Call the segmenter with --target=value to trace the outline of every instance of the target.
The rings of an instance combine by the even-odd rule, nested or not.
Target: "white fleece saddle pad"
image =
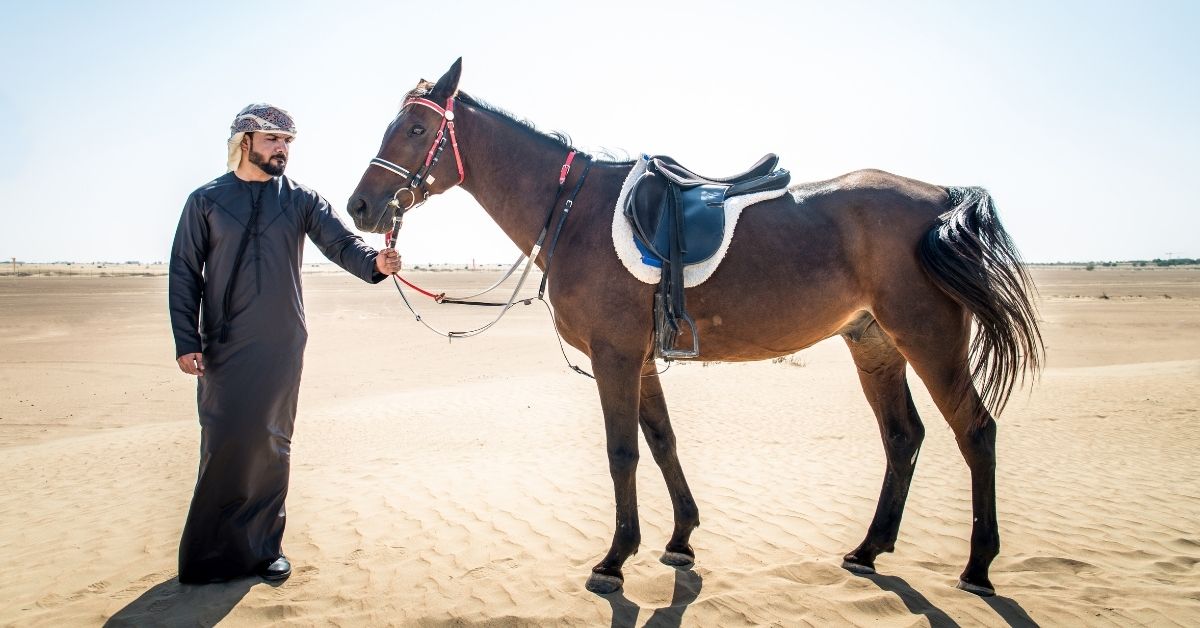
[[[640,281],[651,284],[659,284],[662,268],[646,264],[635,242],[633,229],[623,212],[627,196],[640,176],[647,170],[649,159],[644,154],[626,178],[615,205],[612,229],[613,242],[616,252],[626,269]],[[725,231],[718,249],[712,257],[700,263],[685,266],[683,274],[684,286],[688,288],[699,285],[711,277],[727,252],[740,214],[746,208],[754,204],[780,197],[791,189],[779,189],[733,197],[724,201]]]

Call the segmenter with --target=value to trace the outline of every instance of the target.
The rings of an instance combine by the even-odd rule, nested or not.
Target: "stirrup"
[[[661,294],[655,294],[655,330],[656,334],[655,343],[655,357],[665,360],[697,358],[700,354],[699,337],[692,317],[684,311],[679,316],[670,316],[663,305],[663,299]],[[675,341],[680,334],[680,321],[686,324],[692,336],[693,340],[691,349],[675,348]]]
[[[693,337],[693,345],[691,349],[683,349],[659,346],[659,357],[665,360],[697,358],[700,354],[699,345],[699,341],[694,324],[690,317],[686,315],[675,320],[683,320],[688,325]],[[673,336],[678,336],[678,332],[676,332]]]

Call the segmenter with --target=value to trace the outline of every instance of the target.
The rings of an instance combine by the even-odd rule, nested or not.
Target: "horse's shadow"
[[[1039,625],[1016,601],[1006,597],[998,596],[985,598],[985,602],[1004,620],[1011,626],[1016,627],[1038,627]]]
[[[871,581],[881,589],[896,594],[911,613],[925,616],[932,627],[958,627],[959,624],[910,585],[902,578],[877,574],[864,574],[860,576]],[[1009,626],[1021,628],[1037,627],[1040,625],[1026,613],[1015,600],[999,596],[982,598]]]
[[[703,578],[693,570],[676,570],[674,588],[671,601],[668,606],[656,609],[644,625],[647,628],[676,628],[681,625],[683,616],[689,605],[697,599],[702,588]],[[600,596],[609,602],[612,612],[611,628],[629,628],[634,627],[641,609],[637,604],[625,597],[622,591]]]
[[[228,615],[253,586],[264,581],[257,578],[245,578],[229,582],[199,586],[183,585],[174,577],[152,587],[115,614],[105,622],[104,627],[163,625],[169,626],[186,625],[214,626]]]

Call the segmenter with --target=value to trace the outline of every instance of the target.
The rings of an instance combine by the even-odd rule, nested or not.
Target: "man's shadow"
[[[672,601],[668,606],[656,609],[643,626],[650,628],[677,628],[681,625],[683,616],[689,605],[697,599],[702,588],[703,579],[696,571],[676,569]],[[631,628],[635,626],[641,608],[625,596],[621,590],[614,593],[601,596],[607,600],[612,610],[611,628]]]
[[[181,585],[175,577],[154,586],[115,614],[105,622],[104,627],[128,626],[189,625],[214,626],[228,615],[253,586],[263,582],[260,578],[245,578],[229,582],[203,585]]]
[[[932,627],[958,627],[959,624],[910,585],[902,578],[877,574],[863,574],[859,576],[870,580],[881,589],[896,594],[911,613],[925,616]],[[982,598],[1009,626],[1023,628],[1040,626],[1013,599],[998,596]]]

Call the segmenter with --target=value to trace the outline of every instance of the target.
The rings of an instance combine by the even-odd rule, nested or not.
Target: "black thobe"
[[[169,306],[177,356],[195,352],[203,353],[206,374],[198,379],[198,414],[202,430],[198,478],[179,549],[180,582],[206,582],[247,576],[279,557],[285,521],[284,503],[288,486],[291,442],[307,332],[304,315],[300,273],[305,235],[312,239],[326,257],[353,274],[373,284],[386,278],[375,270],[376,252],[345,227],[322,196],[282,175],[265,182],[243,182],[231,172],[193,191],[183,210],[172,249],[169,276]],[[226,289],[236,274],[233,289],[226,300]],[[240,265],[234,268],[239,249],[243,249]],[[260,211],[252,211],[257,197]]]

